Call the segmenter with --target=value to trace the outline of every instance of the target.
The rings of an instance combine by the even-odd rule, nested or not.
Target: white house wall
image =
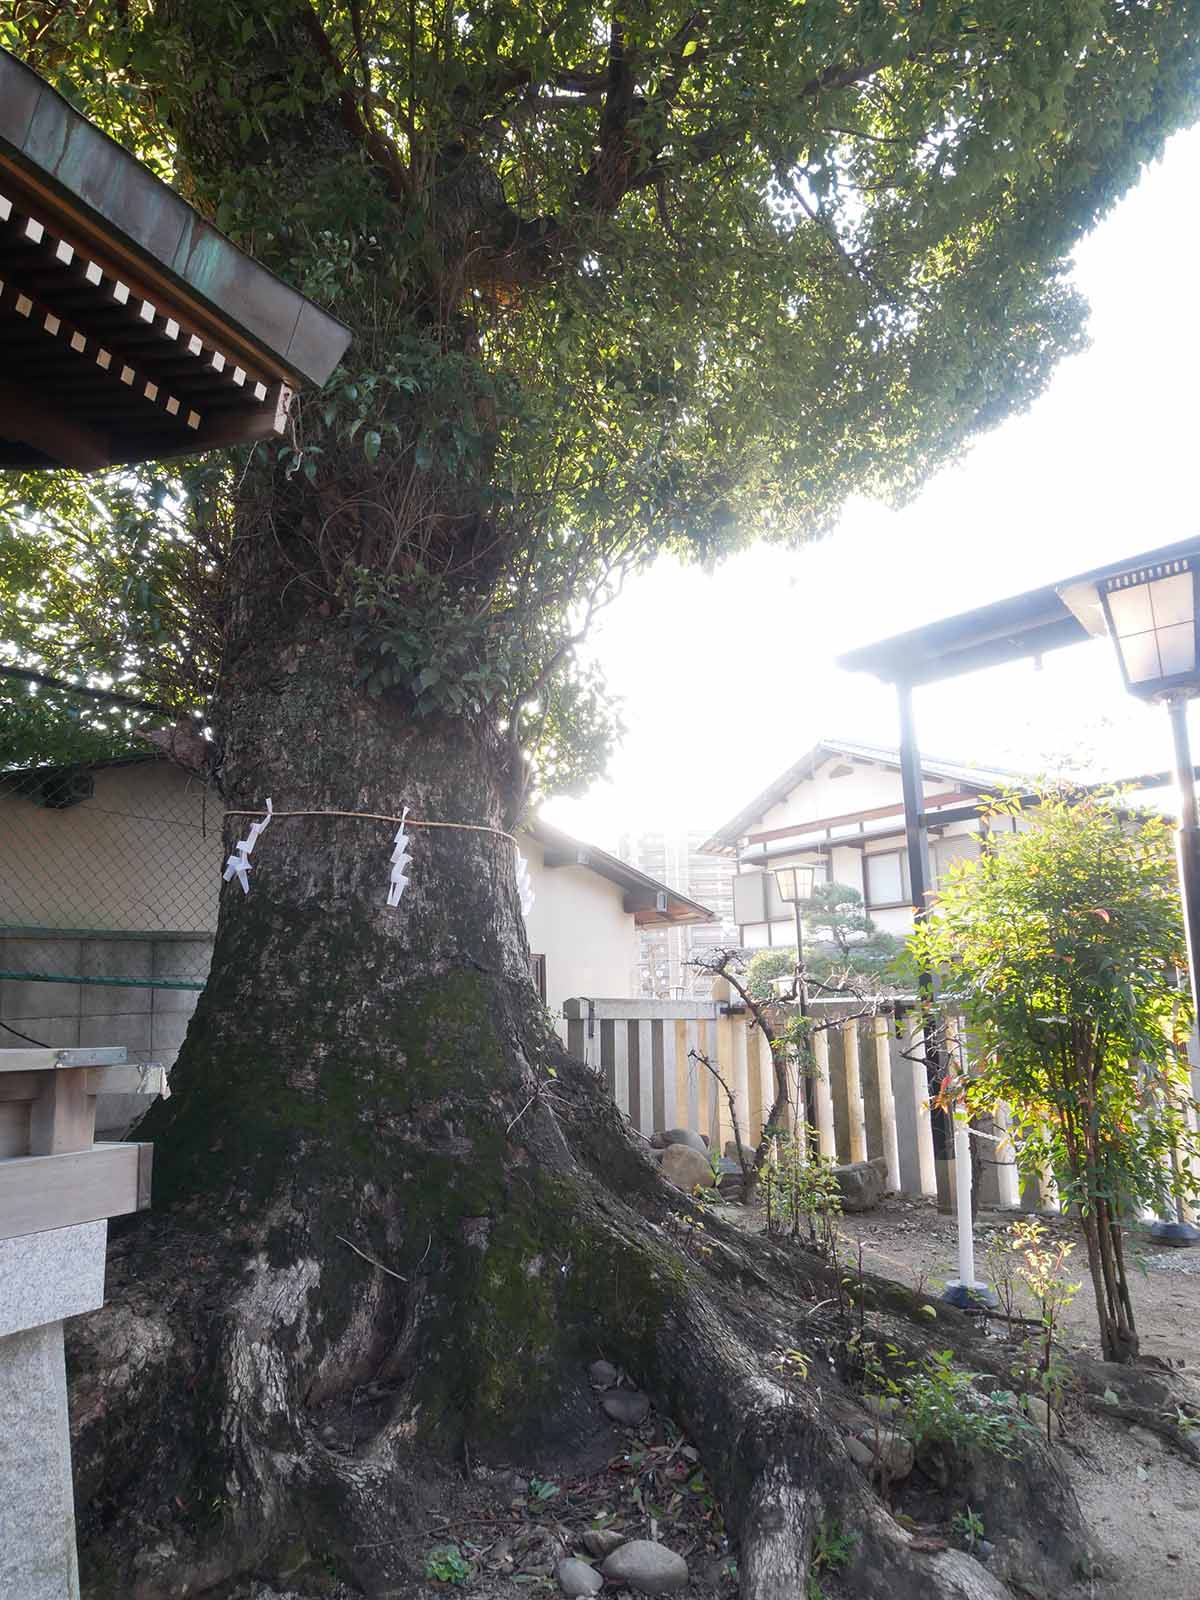
[[[855,813],[901,802],[903,797],[901,778],[897,771],[882,765],[853,762],[842,756],[832,756],[810,778],[803,780],[782,800],[767,810],[747,831],[756,832],[797,825],[832,816]],[[956,785],[944,780],[927,778],[923,789],[927,796],[954,791]],[[833,773],[848,766],[851,772],[834,778]]]
[[[853,815],[903,803],[902,776],[893,768],[834,755],[749,826],[747,832],[756,833],[794,827],[801,834],[805,826],[831,816]],[[892,818],[866,818],[860,830],[883,835],[859,846],[838,845],[838,836],[857,837],[861,826],[856,820],[832,828],[832,839],[819,838],[798,843],[794,853],[788,852],[786,838],[767,842],[766,846],[743,846],[741,871],[769,870],[796,861],[813,861],[815,849],[829,850],[829,880],[854,888],[867,899],[864,857],[905,851],[904,823],[897,817],[894,834],[882,831],[893,826]],[[941,868],[950,855],[978,855],[977,822],[956,822],[930,837],[931,871],[934,888]],[[789,919],[743,925],[743,940],[748,948],[795,945],[794,922]],[[912,928],[912,907],[906,904],[869,907],[872,919],[879,930],[903,937]],[[927,777],[922,785],[926,799],[959,791],[962,786],[947,779]],[[941,839],[959,841],[945,851],[940,846]],[[847,766],[851,770],[836,778],[831,774]],[[817,882],[826,878],[825,870],[818,868]],[[772,853],[763,861],[764,848]]]
[[[531,953],[544,955],[546,963],[546,1003],[552,1014],[560,1017],[563,1002],[570,997],[614,998],[637,994],[639,955],[634,917],[623,910],[624,890],[587,868],[578,866],[545,867],[543,847],[534,839],[526,836],[522,847],[529,864],[535,902],[526,924]]]

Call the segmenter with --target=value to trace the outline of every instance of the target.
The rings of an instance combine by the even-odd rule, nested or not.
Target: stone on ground
[[[647,1396],[639,1391],[626,1389],[614,1389],[604,1394],[601,1402],[602,1408],[609,1417],[620,1424],[628,1426],[635,1426],[643,1421],[650,1411],[650,1402]]]
[[[603,1580],[600,1574],[587,1563],[575,1558],[567,1558],[559,1561],[555,1570],[555,1575],[561,1591],[567,1596],[576,1597],[596,1594],[603,1587]]]
[[[876,1165],[870,1162],[857,1162],[833,1167],[833,1174],[841,1195],[843,1210],[852,1213],[872,1210],[878,1205],[885,1192],[885,1180]]]
[[[590,1382],[598,1388],[610,1388],[617,1382],[618,1374],[616,1367],[604,1360],[599,1360],[590,1364],[588,1370]]]
[[[687,1563],[683,1558],[663,1545],[647,1540],[635,1540],[623,1545],[606,1558],[601,1569],[605,1578],[647,1595],[676,1593],[687,1584],[689,1575]]]
[[[582,1541],[588,1553],[598,1558],[604,1558],[627,1542],[626,1536],[613,1529],[589,1529],[582,1535]]]
[[[708,1188],[714,1185],[714,1175],[707,1156],[686,1145],[673,1143],[667,1148],[661,1163],[661,1174],[671,1183],[689,1194],[697,1187]]]
[[[682,1145],[692,1149],[703,1155],[707,1155],[708,1145],[704,1136],[685,1128],[673,1128],[660,1133],[655,1133],[650,1143],[664,1149],[676,1145]]]

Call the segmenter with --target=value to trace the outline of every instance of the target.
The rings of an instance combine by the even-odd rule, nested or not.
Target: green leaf
[[[365,458],[370,462],[374,462],[379,457],[381,446],[381,434],[376,430],[372,429],[363,434],[362,445]]]

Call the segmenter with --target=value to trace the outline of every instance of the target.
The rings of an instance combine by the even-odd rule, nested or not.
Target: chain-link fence
[[[0,1045],[28,1040],[48,1046],[125,1045],[131,1061],[173,1061],[210,963],[220,883],[221,817],[203,783],[173,763],[152,756],[0,773]]]

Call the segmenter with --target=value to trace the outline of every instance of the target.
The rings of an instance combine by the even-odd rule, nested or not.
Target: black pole
[[[1174,744],[1175,772],[1180,804],[1180,824],[1177,835],[1177,857],[1188,961],[1189,981],[1195,1017],[1200,1019],[1200,1007],[1197,958],[1200,953],[1200,831],[1198,827],[1195,782],[1187,722],[1187,696],[1171,695],[1167,700]],[[1158,1242],[1177,1247],[1195,1246],[1200,1240],[1200,1231],[1186,1220],[1182,1198],[1177,1191],[1174,1202],[1175,1220],[1161,1219],[1152,1226],[1151,1235]],[[1179,1160],[1177,1147],[1170,1152],[1173,1177],[1177,1185],[1179,1178]]]
[[[929,860],[922,775],[913,715],[911,685],[897,682],[900,729],[900,760],[911,898],[917,921],[926,917],[931,874]],[[952,1207],[952,1174],[953,1132],[950,1114],[933,1103],[940,1091],[943,1072],[936,1018],[931,1007],[936,987],[932,973],[920,973],[918,978],[927,1078],[930,1096],[930,1116],[939,1211],[949,1212]]]
[[[1174,743],[1176,778],[1180,802],[1180,825],[1177,838],[1177,850],[1182,904],[1188,955],[1189,977],[1195,1017],[1200,1020],[1200,975],[1197,970],[1197,961],[1200,956],[1200,829],[1198,825],[1194,774],[1187,722],[1187,698],[1172,695],[1167,701]]]

